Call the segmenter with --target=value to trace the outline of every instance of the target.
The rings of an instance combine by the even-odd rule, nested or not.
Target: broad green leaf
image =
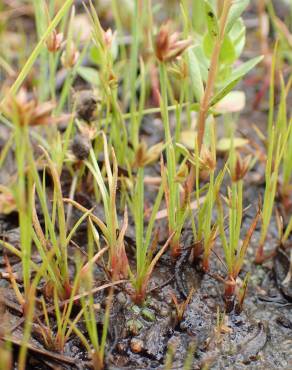
[[[89,67],[80,66],[77,70],[78,75],[90,84],[95,86],[99,86],[100,83],[99,74],[97,70],[93,68]]]
[[[241,15],[245,10],[248,6],[250,2],[250,0],[238,0],[234,1],[231,7],[228,18],[226,27],[226,31],[227,33],[230,31],[234,24]]]
[[[199,103],[204,93],[204,87],[199,64],[198,60],[194,52],[194,48],[191,49],[187,50],[187,56],[189,68],[190,76],[192,84],[192,88],[194,92],[196,98]]]
[[[232,64],[234,63],[237,58],[233,44],[229,36],[227,34],[225,37],[222,45],[220,54],[219,59],[221,63]]]
[[[236,59],[236,53],[232,42],[229,36],[227,35],[226,35],[222,44],[221,50],[220,52],[219,61],[224,64],[233,64]],[[203,41],[204,51],[207,57],[210,58],[212,54],[215,42],[214,38],[208,33],[205,36]]]
[[[204,52],[203,48],[201,44],[197,45],[193,48],[194,55],[195,53],[196,58],[199,63],[200,71],[203,81],[206,82],[208,77],[208,75],[209,61]]]
[[[244,63],[238,67],[234,70],[233,71],[230,77],[225,83],[221,89],[213,98],[210,105],[211,107],[215,104],[217,103],[228,94],[245,75],[251,70],[260,62],[262,61],[263,57],[264,56],[260,56],[252,59]]]
[[[226,65],[221,65],[217,75],[217,81],[218,86],[222,86],[220,85],[225,83],[224,82],[228,80],[232,73],[232,68],[233,66],[229,64],[224,64]]]
[[[209,35],[213,38],[215,38],[218,36],[219,32],[219,27],[217,19],[216,13],[211,5],[205,0],[205,10],[207,23],[208,31]]]

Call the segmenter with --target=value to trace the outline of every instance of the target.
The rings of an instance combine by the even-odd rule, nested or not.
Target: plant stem
[[[144,167],[139,167],[137,175],[136,192],[135,197],[136,202],[134,204],[135,210],[136,238],[137,271],[137,275],[141,270],[145,262],[144,243]]]
[[[133,41],[131,50],[130,67],[129,72],[130,70],[130,81],[131,101],[130,105],[131,119],[131,140],[134,148],[136,148],[138,144],[139,138],[139,122],[135,115],[137,103],[136,94],[136,84],[138,65],[138,56],[140,36],[141,12],[140,13],[141,7],[141,0],[135,0],[135,5],[134,18],[132,21],[132,29]]]
[[[166,147],[167,169],[167,176],[169,191],[169,203],[168,216],[170,233],[176,230],[176,211],[177,189],[177,185],[175,181],[176,166],[175,159],[175,152],[173,146],[170,129],[169,117],[167,107],[168,107],[167,86],[167,74],[166,67],[164,63],[160,63],[159,66],[160,75],[161,93],[162,94],[161,107],[163,120],[165,135]]]
[[[224,39],[225,33],[225,28],[230,8],[232,4],[232,0],[225,0],[224,3],[221,17],[220,18],[220,23],[219,34],[215,42],[211,58],[209,72],[206,86],[205,90],[200,106],[198,121],[198,139],[197,137],[199,152],[200,153],[204,137],[205,127],[205,123],[209,107],[209,104],[213,94],[216,78],[219,65],[219,58],[222,44]]]

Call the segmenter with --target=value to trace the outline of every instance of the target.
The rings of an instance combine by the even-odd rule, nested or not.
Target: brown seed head
[[[134,165],[136,167],[144,167],[149,164],[156,161],[160,154],[162,150],[162,143],[159,143],[149,148],[148,149],[146,143],[142,141],[139,145],[136,151]]]
[[[77,61],[79,57],[79,53],[72,41],[70,45],[70,46],[66,48],[62,54],[61,59],[62,64],[64,68],[69,69],[73,68],[77,62]]]
[[[245,157],[243,160],[238,152],[237,151],[236,158],[237,156],[236,160],[235,167],[232,172],[232,181],[235,182],[236,182],[243,179],[247,172],[248,171],[251,159],[251,157],[250,155]]]
[[[63,39],[63,33],[57,33],[56,30],[53,30],[53,31],[48,38],[46,42],[47,47],[48,51],[54,53],[58,51],[61,47]]]
[[[169,68],[169,70],[176,78],[180,80],[184,80],[188,78],[189,74],[189,70],[186,62],[183,58],[179,57],[177,60],[177,63]]]
[[[116,32],[113,32],[110,28],[106,30],[108,31],[103,31],[104,44],[105,44],[108,49],[110,49],[114,40],[115,36],[116,36]]]
[[[191,45],[192,41],[191,39],[179,40],[180,34],[177,32],[171,33],[170,28],[170,23],[165,23],[167,24],[162,25],[157,36],[156,41],[156,56],[160,62],[167,62],[175,60],[178,57]]]
[[[11,95],[7,97],[4,104],[0,107],[5,116],[13,122],[17,121],[19,125],[23,127],[27,125],[32,126],[45,125],[50,123],[54,121],[51,114],[55,106],[55,104],[51,101],[40,103],[34,98],[30,99],[27,91],[23,87],[15,97]]]
[[[201,159],[203,166],[204,167],[211,171],[215,170],[216,166],[216,159],[209,149],[208,149],[204,146],[202,146],[201,153]]]

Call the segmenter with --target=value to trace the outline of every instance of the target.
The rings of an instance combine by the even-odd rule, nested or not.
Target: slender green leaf
[[[218,102],[228,94],[237,84],[242,78],[260,62],[262,61],[263,57],[264,56],[258,56],[244,63],[235,69],[232,73],[230,77],[219,91],[213,98],[210,105],[211,107]]]

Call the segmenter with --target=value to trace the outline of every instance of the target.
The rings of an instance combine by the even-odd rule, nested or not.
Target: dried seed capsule
[[[86,137],[79,134],[77,134],[74,139],[71,148],[73,153],[76,157],[76,158],[80,160],[84,160],[88,158],[91,147],[91,145],[90,140]]]
[[[93,91],[89,90],[83,90],[79,92],[78,92],[76,96],[76,110],[79,118],[80,118],[86,121],[86,122],[90,122],[94,117],[95,112],[97,107],[98,100]]]

